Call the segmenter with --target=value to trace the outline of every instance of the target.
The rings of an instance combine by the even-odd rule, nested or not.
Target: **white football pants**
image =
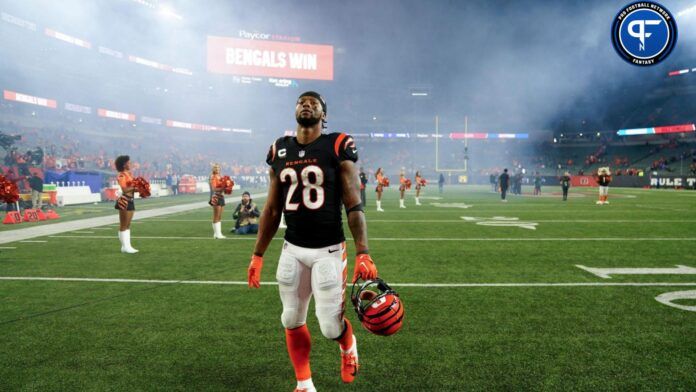
[[[283,246],[276,275],[283,309],[281,320],[284,327],[290,329],[297,328],[305,324],[307,315],[310,298],[314,295],[316,312],[322,334],[328,339],[337,339],[343,330],[344,300],[347,272],[347,255],[345,242],[324,248],[305,248],[293,245],[286,241]]]

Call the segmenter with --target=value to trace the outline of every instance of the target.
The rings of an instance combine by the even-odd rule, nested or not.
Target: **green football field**
[[[373,336],[361,328],[349,303],[346,312],[356,329],[362,370],[352,385],[340,383],[338,344],[322,337],[312,307],[307,321],[313,338],[312,365],[314,383],[319,391],[610,390],[696,391],[696,192],[611,188],[609,205],[596,205],[595,190],[574,188],[568,202],[561,202],[558,188],[546,187],[541,197],[511,195],[507,204],[483,187],[445,189],[444,195],[428,185],[418,208],[414,204],[412,193],[407,196],[407,209],[398,209],[398,194],[393,188],[385,193],[384,213],[375,212],[373,191],[368,193],[367,219],[371,253],[381,274],[399,293],[407,310],[403,329],[391,337]],[[223,226],[228,240],[213,240],[209,208],[133,222],[132,244],[141,251],[135,255],[121,255],[115,225],[64,233],[0,246],[0,390],[51,391],[101,390],[224,391],[292,391],[295,383],[280,321],[281,306],[275,282],[275,270],[282,243],[282,229],[266,254],[260,291],[246,288],[246,271],[255,238],[229,235],[233,204],[226,211]],[[205,201],[204,194],[183,199],[170,198],[143,202],[137,208],[181,202]],[[102,204],[98,215],[115,213],[110,205]],[[354,254],[349,240],[350,277]],[[69,207],[67,213],[86,207]]]

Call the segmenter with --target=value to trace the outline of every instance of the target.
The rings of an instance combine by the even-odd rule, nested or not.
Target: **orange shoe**
[[[344,383],[352,383],[359,370],[358,354],[357,349],[357,342],[353,334],[353,345],[349,352],[345,353],[341,352],[341,378]]]

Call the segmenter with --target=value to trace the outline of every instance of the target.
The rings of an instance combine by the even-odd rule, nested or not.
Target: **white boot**
[[[422,204],[419,202],[419,198],[417,197],[416,196],[415,201],[417,206],[419,206]]]
[[[213,223],[214,235],[214,239],[225,239],[226,237],[222,234],[221,227],[221,222],[215,222],[217,223]]]
[[[400,208],[406,208],[406,206],[404,204],[404,199],[400,199]]]
[[[125,232],[119,231],[118,232],[118,236],[121,246],[121,252],[124,253],[125,253],[125,250],[123,238],[123,233]]]
[[[122,253],[124,253],[133,254],[139,252],[131,246],[130,239],[130,229],[129,229],[122,232],[123,245],[122,249]]]
[[[384,211],[381,207],[381,201],[377,200],[376,203],[378,213],[379,212],[384,212]]]

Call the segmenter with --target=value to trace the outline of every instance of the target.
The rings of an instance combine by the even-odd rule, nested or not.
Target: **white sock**
[[[215,223],[216,227],[215,228],[216,232],[219,237],[223,237],[221,226],[221,221]]]
[[[214,221],[212,224],[212,226],[214,234],[214,236],[217,236],[217,225]]]
[[[297,388],[302,389],[313,389],[315,388],[312,381],[311,376],[309,379],[303,380],[302,381],[298,380],[297,383]]]
[[[402,199],[400,199],[400,206],[403,207],[404,205],[404,200]]]
[[[417,197],[415,198],[416,204],[419,204],[419,198]]]
[[[118,237],[122,248],[124,245],[123,235],[124,231],[119,231],[118,233]]]
[[[379,200],[376,201],[377,209],[380,209],[381,207],[381,201]]]

